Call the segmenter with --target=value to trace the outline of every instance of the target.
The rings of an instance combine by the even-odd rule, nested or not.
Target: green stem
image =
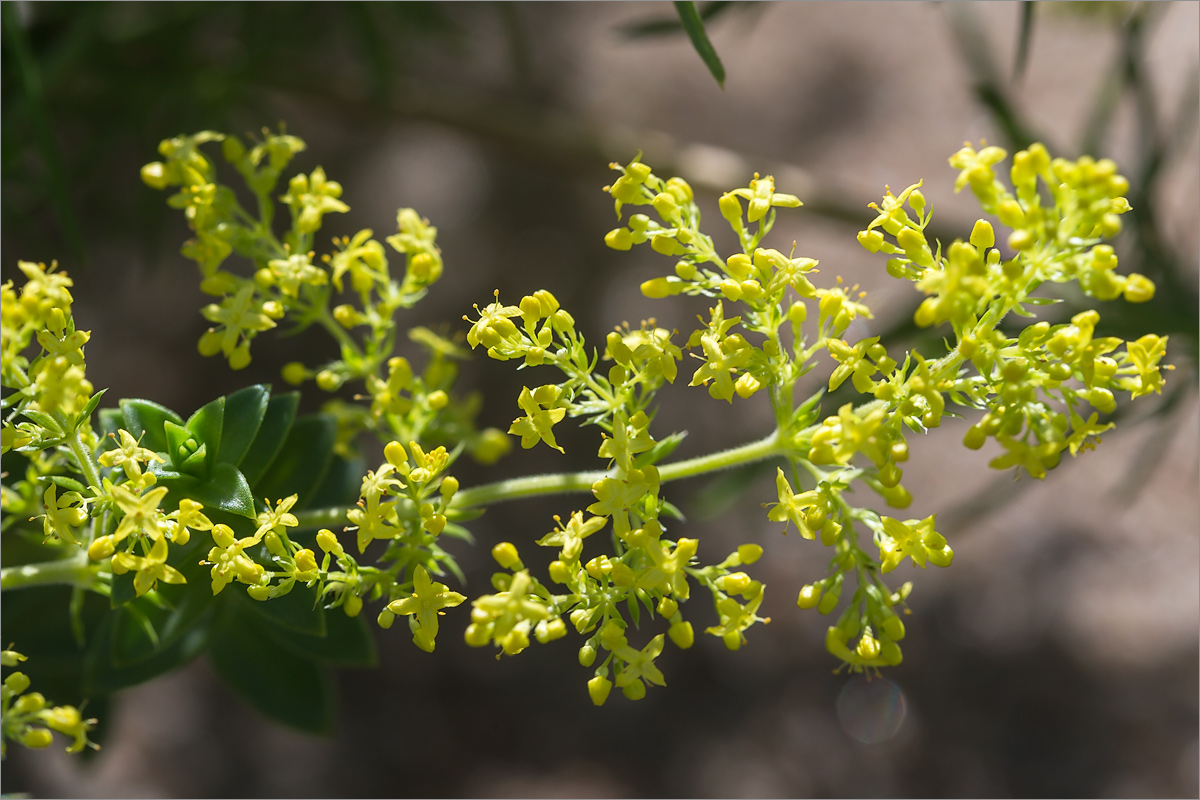
[[[37,563],[0,569],[0,591],[49,585],[68,585],[84,589],[94,588],[98,583],[94,567],[85,554],[81,553],[77,557],[55,561]]]
[[[347,508],[340,506],[331,507],[295,512],[299,529],[324,528],[331,528],[336,525],[346,522],[346,516]]]
[[[506,480],[467,489],[456,493],[451,506],[460,508],[486,506],[494,503],[541,495],[591,491],[594,483],[609,475],[606,471],[538,475]],[[750,463],[781,454],[783,450],[777,430],[765,438],[738,447],[666,465],[658,469],[661,482],[673,481]]]

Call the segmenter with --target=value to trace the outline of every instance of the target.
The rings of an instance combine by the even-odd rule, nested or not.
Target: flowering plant
[[[1016,153],[1003,180],[1001,148],[965,145],[949,161],[985,213],[963,241],[929,241],[930,209],[918,183],[881,199],[857,241],[925,295],[914,322],[946,333],[940,351],[891,353],[878,337],[848,341],[851,322],[873,314],[855,286],[815,283],[816,260],[765,246],[779,210],[802,205],[763,175],[720,196],[717,210],[739,245],[725,256],[704,227],[693,190],[682,178],[663,179],[638,157],[607,188],[622,224],[604,237],[615,251],[645,245],[675,261],[669,273],[641,284],[647,297],[702,296],[700,324],[683,337],[650,321],[616,328],[593,346],[551,292],[537,289],[510,306],[496,292],[457,340],[417,327],[408,334],[427,354],[420,368],[398,353],[397,314],[419,301],[444,274],[436,228],[411,208],[398,211],[397,232],[380,241],[366,228],[315,255],[324,215],[348,212],[341,186],[318,168],[279,184],[303,140],[269,132],[249,146],[234,136],[206,132],[165,140],[141,178],[183,212],[194,234],[182,250],[198,267],[209,328],[199,340],[200,355],[224,357],[234,371],[250,364],[254,338],[281,325],[324,328],[339,345],[338,357],[322,365],[295,361],[282,368],[284,383],[358,393],[299,416],[299,393],[256,384],[213,400],[186,417],[143,398],[107,404],[85,376],[88,333],[74,327],[70,277],[54,265],[20,263],[25,283],[2,286],[4,612],[5,668],[32,657],[29,672],[58,697],[95,701],[208,653],[220,674],[261,710],[297,727],[318,731],[329,726],[329,669],[375,661],[368,615],[387,630],[402,616],[417,648],[430,652],[451,620],[470,646],[494,646],[506,656],[577,633],[591,701],[603,705],[614,687],[634,701],[666,681],[655,661],[666,646],[692,647],[697,617],[712,617],[703,631],[737,651],[760,617],[765,587],[747,571],[764,553],[753,541],[716,557],[692,537],[666,491],[670,482],[764,459],[778,464],[765,517],[825,548],[823,576],[799,587],[797,606],[831,616],[825,646],[843,668],[869,672],[900,663],[911,582],[889,582],[901,565],[949,567],[955,552],[935,519],[890,516],[913,501],[902,480],[911,441],[949,416],[970,417],[962,442],[976,450],[992,439],[1001,452],[989,465],[1043,478],[1062,458],[1094,447],[1121,393],[1133,398],[1162,391],[1166,338],[1151,333],[1131,341],[1098,334],[1100,314],[1088,309],[1062,322],[1035,320],[1047,284],[1073,283],[1094,300],[1147,301],[1155,288],[1143,275],[1121,275],[1108,239],[1120,231],[1128,184],[1110,160],[1052,158],[1041,144]],[[684,350],[698,362],[687,382],[727,405],[765,395],[775,426],[756,442],[690,459],[670,460],[684,434],[655,427],[657,393],[687,374]],[[453,541],[471,542],[468,524],[493,503],[558,492],[590,496],[520,543],[497,542],[491,593],[465,596]],[[571,418],[598,430],[596,471],[523,477],[464,487],[450,471],[461,456],[495,464],[512,445],[562,449],[554,430]],[[3,738],[42,747],[60,730],[81,750],[94,723],[75,706],[49,707],[26,673],[13,671],[3,681]],[[521,389],[508,433],[475,425],[481,399],[454,390],[460,363],[478,349],[543,377]],[[829,393],[848,383],[861,398],[825,411],[822,391],[798,399],[797,383],[827,356]],[[250,211],[217,175],[216,144],[254,202]],[[287,209],[287,230],[277,233],[277,202]],[[371,439],[382,446],[382,459],[366,464]],[[527,566],[534,544],[549,555]],[[699,595],[712,611],[686,606]]]

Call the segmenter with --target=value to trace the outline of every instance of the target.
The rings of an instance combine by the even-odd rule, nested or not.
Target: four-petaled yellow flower
[[[391,602],[386,608],[397,616],[408,615],[415,617],[418,628],[414,633],[413,641],[419,647],[428,652],[433,652],[439,627],[438,616],[444,613],[440,609],[458,606],[467,598],[458,592],[450,591],[445,584],[432,581],[425,567],[419,565],[414,572],[414,593],[408,597]]]

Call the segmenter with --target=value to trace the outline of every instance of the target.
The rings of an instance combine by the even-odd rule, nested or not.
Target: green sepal
[[[223,421],[216,461],[238,465],[248,451],[258,432],[263,421],[270,399],[270,386],[257,384],[246,387],[226,396]]]
[[[168,445],[163,424],[168,421],[182,426],[185,422],[179,415],[167,408],[151,401],[139,399],[124,399],[119,402],[124,419],[124,427],[134,438],[139,440],[142,447],[161,453],[167,452]]]
[[[332,418],[324,415],[309,415],[296,420],[272,463],[270,471],[255,484],[255,494],[259,497],[277,499],[296,494],[299,498],[297,507],[302,508],[306,506],[326,473],[333,458],[333,449],[336,439],[336,425]]]
[[[328,669],[310,659],[303,658],[277,642],[271,635],[271,629],[252,615],[238,613],[240,604],[232,604],[220,620],[220,627],[211,643],[210,658],[215,669],[230,686],[264,714],[284,724],[313,733],[325,733],[331,730],[333,721],[333,688]]]
[[[283,445],[294,421],[299,404],[299,395],[296,391],[271,396],[256,436],[239,464],[239,468],[250,485],[255,485],[275,459]]]
[[[661,500],[660,511],[670,517],[681,522],[686,522],[686,517],[680,509],[672,503],[665,500]]]

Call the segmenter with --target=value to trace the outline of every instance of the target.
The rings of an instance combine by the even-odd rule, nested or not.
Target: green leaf
[[[270,635],[280,644],[298,655],[333,666],[367,668],[377,666],[377,656],[374,638],[363,614],[353,618],[347,617],[341,608],[328,610],[324,617],[326,628],[325,636],[306,635],[278,627],[269,627]]]
[[[306,507],[321,508],[342,505],[350,508],[357,497],[365,470],[365,466],[362,460],[357,458],[350,460],[334,455],[329,466],[318,487],[306,501]]]
[[[206,509],[218,509],[244,518],[255,519],[254,499],[247,481],[237,468],[227,463],[217,463],[205,480],[189,474],[166,470],[154,470],[159,485],[168,487],[169,497],[176,507],[180,498],[189,497],[203,504]]]
[[[240,462],[239,466],[249,485],[254,486],[275,458],[287,437],[295,418],[299,403],[299,395],[296,391],[274,395],[270,399],[264,416],[254,440]]]
[[[719,86],[723,88],[725,77],[725,70],[709,39],[705,30],[704,23],[693,2],[673,2],[684,29],[688,35],[695,49],[717,82]]]
[[[178,425],[183,425],[184,421],[179,415],[165,407],[147,400],[137,399],[125,399],[119,402],[124,418],[124,427],[135,439],[139,439],[142,447],[158,452],[167,452],[168,446],[163,424],[168,421]]]
[[[294,494],[299,495],[298,508],[304,508],[319,485],[333,458],[333,446],[336,440],[336,425],[332,418],[324,415],[310,415],[296,420],[288,434],[287,438],[270,466],[270,470],[253,486],[258,497],[278,499]]]
[[[20,413],[49,432],[57,436],[61,436],[65,433],[59,424],[53,417],[46,413],[30,409],[24,409]]]
[[[157,592],[160,601],[156,603],[142,597],[115,611],[112,648],[112,663],[117,666],[127,666],[147,659],[174,645],[202,616],[214,600],[209,579],[209,567],[200,561],[203,552],[212,545],[211,538],[203,533],[194,535],[192,540],[182,548],[173,548],[169,562],[183,573],[187,583],[178,585],[160,583]],[[146,636],[128,610],[136,606],[154,628],[158,641],[154,642]]]
[[[316,591],[301,584],[295,586],[288,594],[265,601],[257,601],[252,599],[242,591],[236,594],[245,613],[256,617],[273,627],[278,627],[310,637],[324,637],[327,631],[325,610],[318,604]],[[268,556],[255,559],[262,563],[271,563]],[[265,547],[261,547],[259,553],[266,554]]]
[[[635,460],[635,466],[639,469],[649,465],[658,464],[664,459],[670,456],[687,435],[686,431],[674,433],[656,443],[650,450],[640,454]]]
[[[85,495],[88,494],[88,488],[82,483],[74,479],[64,476],[54,475],[46,478],[52,483],[68,491],[75,491]]]
[[[75,417],[72,426],[73,430],[77,428],[86,420],[89,419],[101,400],[107,389],[103,389],[93,395],[85,406]]]
[[[260,384],[238,390],[225,398],[224,416],[217,462],[225,462],[238,465],[249,449],[264,419],[270,398],[270,387]]]
[[[87,695],[111,693],[120,689],[139,684],[182,667],[199,655],[209,645],[211,616],[207,616],[198,623],[192,626],[170,646],[159,651],[151,657],[130,665],[116,665],[112,659],[112,641],[114,618],[108,620],[88,653],[85,663],[84,690]]]
[[[124,424],[124,418],[121,410],[117,408],[106,408],[100,410],[98,417],[100,432],[102,440],[101,450],[113,449],[117,446],[117,442],[110,438],[110,434],[114,435]]]
[[[328,669],[311,660],[298,656],[271,637],[270,630],[251,615],[228,613],[223,615],[220,628],[211,642],[210,657],[216,670],[229,685],[260,711],[273,719],[296,728],[315,733],[327,733],[333,726],[333,688]]]
[[[201,444],[206,444],[214,460],[220,449],[226,399],[223,395],[206,404],[192,414],[186,423],[186,427]]]

